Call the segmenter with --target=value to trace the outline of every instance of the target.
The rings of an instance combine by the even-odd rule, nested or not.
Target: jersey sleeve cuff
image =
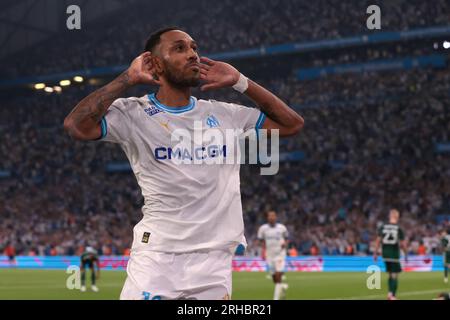
[[[106,119],[103,115],[100,125],[101,123],[101,136],[95,140],[100,140],[104,138],[105,136],[106,138],[107,132],[107,124]]]

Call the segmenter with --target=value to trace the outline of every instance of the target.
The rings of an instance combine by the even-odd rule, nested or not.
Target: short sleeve
[[[289,235],[289,233],[286,227],[284,225],[283,227],[283,237],[284,239],[288,239]]]
[[[262,226],[258,229],[257,238],[260,240],[264,240],[264,226]]]
[[[241,105],[230,103],[224,103],[225,107],[231,115],[233,124],[235,128],[239,129],[243,129],[245,132],[252,129],[260,129],[265,121],[266,115],[258,109],[248,107]]]
[[[122,98],[114,101],[112,105],[108,109],[101,122],[102,132],[101,140],[116,143],[122,143],[129,140],[131,135],[131,126],[130,122],[129,108],[127,108],[127,99]]]

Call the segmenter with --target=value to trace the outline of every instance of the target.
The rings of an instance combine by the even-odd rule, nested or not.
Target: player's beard
[[[199,86],[200,82],[199,71],[197,74],[199,75],[194,75],[191,77],[183,77],[183,74],[173,69],[169,64],[165,63],[165,75],[168,82],[172,85],[176,87],[182,88],[185,87],[195,87]]]

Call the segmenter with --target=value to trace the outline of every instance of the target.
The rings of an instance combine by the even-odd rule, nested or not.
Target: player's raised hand
[[[229,64],[222,62],[213,60],[205,57],[201,57],[200,71],[201,71],[200,79],[206,82],[205,84],[201,86],[201,90],[204,91],[218,89],[232,86],[236,84],[239,79],[240,74],[238,70]]]
[[[135,58],[128,69],[128,74],[130,78],[131,83],[135,85],[136,84],[143,84],[156,85],[161,84],[159,80],[154,79],[153,75],[154,69],[151,52],[148,51]]]

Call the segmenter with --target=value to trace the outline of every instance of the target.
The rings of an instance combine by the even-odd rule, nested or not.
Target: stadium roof
[[[48,38],[53,35],[66,31],[66,22],[68,15],[66,12],[67,6],[75,4],[81,8],[81,17],[82,25],[100,17],[105,16],[124,7],[129,5],[133,0],[124,1],[116,0],[2,0],[0,14],[0,58],[4,58],[29,47]]]

